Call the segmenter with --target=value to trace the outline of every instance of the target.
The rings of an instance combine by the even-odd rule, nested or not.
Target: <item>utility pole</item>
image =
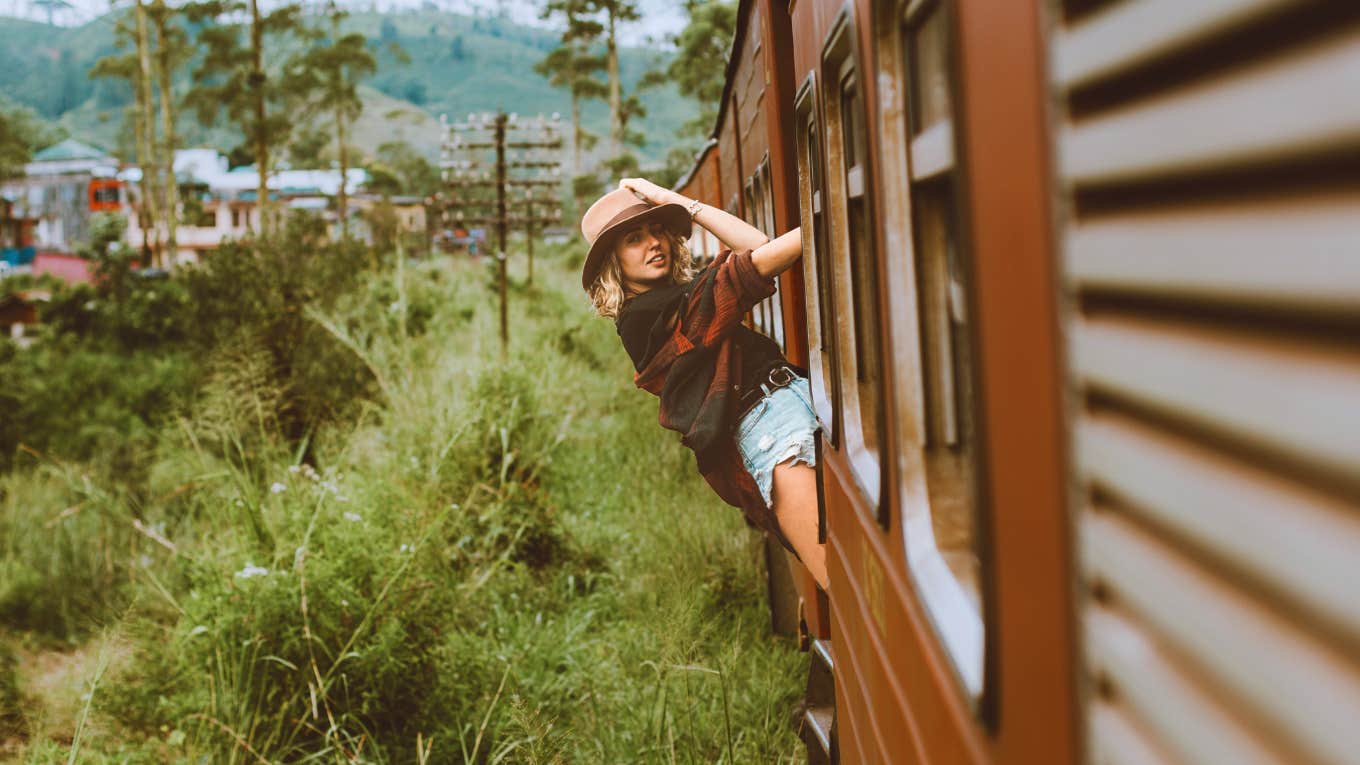
[[[532,189],[526,189],[525,211],[526,219],[526,244],[528,264],[527,283],[532,285],[533,277],[533,246],[534,226],[533,219],[534,215],[533,206],[534,201],[532,193]]]
[[[495,227],[502,358],[506,355],[509,344],[507,270],[510,226],[524,223],[528,235],[529,277],[532,281],[532,235],[535,224],[557,223],[560,219],[561,153],[563,145],[559,115],[526,120],[503,112],[470,114],[465,122],[449,123],[446,116],[441,116],[444,134],[440,163],[445,189],[435,195],[435,209],[452,225],[480,224]],[[524,199],[514,198],[510,191],[517,187],[525,189]],[[495,157],[491,168],[485,167],[488,153]],[[535,215],[536,206],[542,213]]]
[[[499,274],[501,357],[505,357],[508,347],[507,267],[507,227],[505,143],[506,126],[508,121],[507,115],[500,110],[495,117],[495,131],[497,214],[496,221],[498,241],[497,255]]]

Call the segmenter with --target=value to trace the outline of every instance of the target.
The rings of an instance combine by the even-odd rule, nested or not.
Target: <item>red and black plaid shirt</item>
[[[635,385],[659,397],[659,422],[663,427],[681,433],[683,443],[694,451],[701,474],[724,501],[742,509],[751,524],[772,533],[788,546],[771,509],[767,507],[754,479],[745,468],[733,434],[742,366],[742,320],[752,307],[775,292],[774,279],[758,274],[749,251],[734,253],[724,250],[688,284],[655,288],[628,301],[615,322],[636,369]]]

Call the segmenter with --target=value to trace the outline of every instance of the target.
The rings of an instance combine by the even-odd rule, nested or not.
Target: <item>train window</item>
[[[797,101],[799,127],[796,136],[799,170],[799,199],[804,248],[803,267],[808,319],[809,360],[814,407],[821,422],[827,444],[837,446],[836,417],[839,405],[837,368],[834,356],[835,347],[834,300],[830,253],[827,242],[826,217],[823,202],[825,195],[823,158],[821,152],[821,126],[817,117],[815,91],[810,79]]]
[[[850,68],[840,82],[840,101],[848,247],[847,251],[853,312],[853,369],[857,393],[858,435],[864,451],[876,465],[880,444],[880,411],[881,382],[878,347],[879,340],[876,269],[869,227],[865,125],[862,92],[855,72]],[[876,477],[870,484],[877,486]]]
[[[907,151],[895,153],[891,161],[908,163],[908,173],[892,173],[888,193],[911,202],[891,208],[910,221],[910,248],[900,246],[889,253],[889,270],[902,285],[914,285],[916,352],[895,354],[896,377],[905,387],[913,377],[920,380],[913,404],[920,418],[915,427],[898,428],[901,471],[902,523],[912,577],[963,684],[975,701],[982,697],[984,636],[976,479],[976,430],[970,294],[970,260],[957,232],[959,219],[950,80],[950,43],[947,2],[910,2],[897,33],[897,61],[885,60],[883,66],[900,66],[899,81],[909,82],[906,115],[897,114],[898,125],[885,125],[885,131],[906,138]]]
[[[887,526],[886,505],[882,504],[880,457],[882,442],[882,383],[877,264],[873,236],[871,184],[864,95],[854,53],[854,28],[847,13],[839,19],[824,53],[826,144],[825,206],[834,268],[839,278],[835,279],[838,364],[843,411],[843,443],[856,484],[879,522]]]
[[[773,239],[777,234],[774,216],[773,193],[769,163],[767,158],[758,170],[758,182],[762,204],[764,228],[767,235]],[[770,310],[770,334],[783,351],[787,351],[782,312],[782,297],[779,288],[780,280],[776,278],[776,292],[768,299]]]

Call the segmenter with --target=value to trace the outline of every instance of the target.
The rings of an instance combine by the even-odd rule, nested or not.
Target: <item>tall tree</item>
[[[187,35],[177,22],[178,9],[162,0],[153,0],[148,9],[149,20],[156,31],[156,56],[162,132],[161,158],[160,165],[164,173],[161,187],[164,193],[163,209],[166,228],[166,249],[172,259],[177,254],[178,186],[174,168],[174,154],[177,146],[175,113],[177,105],[173,87],[173,75],[191,56]]]
[[[690,21],[676,38],[677,53],[665,70],[681,94],[698,101],[700,111],[696,117],[682,126],[682,135],[701,137],[707,135],[715,123],[724,83],[727,60],[735,30],[737,5],[729,0],[691,0],[685,4]]]
[[[607,66],[605,57],[590,52],[593,43],[598,39],[604,28],[599,22],[588,17],[594,10],[591,0],[550,0],[541,15],[545,20],[560,15],[566,23],[561,39],[562,44],[533,66],[536,72],[547,77],[551,86],[568,89],[571,99],[571,113],[573,137],[573,176],[582,173],[581,152],[594,144],[595,136],[585,131],[581,124],[581,109],[584,101],[590,99],[604,99],[608,93],[608,86],[595,76]]]
[[[331,2],[325,12],[330,22],[330,36],[309,49],[294,61],[292,88],[310,94],[310,105],[314,110],[334,117],[337,148],[341,179],[337,202],[342,237],[348,238],[347,207],[347,176],[349,164],[348,129],[362,112],[363,104],[357,92],[358,81],[377,72],[377,62],[366,46],[365,36],[355,33],[340,35],[340,22],[347,14]]]
[[[193,72],[195,85],[185,100],[195,108],[200,123],[210,126],[222,111],[241,128],[253,152],[257,171],[257,207],[261,234],[270,228],[270,208],[267,184],[272,146],[285,144],[294,123],[286,108],[294,95],[279,77],[269,77],[264,64],[266,38],[306,37],[307,33],[301,23],[300,6],[291,3],[280,6],[267,13],[261,13],[257,0],[249,0],[248,7],[239,0],[205,0],[186,7],[186,15],[192,23],[204,23],[198,34],[199,46],[204,52],[201,62]],[[248,44],[241,45],[241,25],[234,20],[247,9],[249,13]]]
[[[119,48],[132,48],[126,53],[109,55],[98,60],[90,71],[90,77],[108,77],[126,80],[133,87],[134,103],[128,113],[128,122],[133,130],[136,159],[142,174],[140,181],[139,227],[143,235],[143,256],[149,264],[157,264],[159,236],[158,232],[159,210],[155,180],[158,174],[156,169],[154,104],[151,88],[152,70],[145,5],[138,0],[127,17],[119,20],[114,28]]]
[[[640,18],[635,2],[631,0],[591,0],[592,4],[606,15],[605,39],[611,125],[610,138],[611,157],[616,157],[620,155],[625,138],[625,129],[624,102],[620,75],[617,30],[618,24],[636,20]]]
[[[136,36],[136,49],[138,62],[137,99],[141,115],[140,152],[144,160],[142,165],[143,187],[148,193],[147,207],[152,227],[143,233],[152,235],[152,265],[160,266],[162,255],[158,224],[161,219],[160,201],[158,197],[159,185],[159,172],[156,152],[155,106],[152,91],[152,83],[155,75],[152,63],[148,25],[148,14],[143,0],[136,0],[134,8]]]

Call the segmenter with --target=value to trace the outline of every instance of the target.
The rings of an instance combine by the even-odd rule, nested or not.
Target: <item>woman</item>
[[[742,325],[746,312],[775,292],[774,278],[801,257],[801,237],[797,228],[773,241],[741,219],[636,177],[596,201],[582,219],[582,231],[590,246],[581,281],[600,315],[612,318],[637,371],[634,384],[660,397],[660,424],[682,434],[682,442],[695,452],[700,471],[723,500],[742,508],[753,525],[769,531],[798,556],[824,589],[827,585],[824,546],[819,543],[814,438],[818,425],[811,407],[807,376],[787,361],[774,341]],[[694,221],[713,233],[726,247],[709,266],[696,273],[685,243]]]

